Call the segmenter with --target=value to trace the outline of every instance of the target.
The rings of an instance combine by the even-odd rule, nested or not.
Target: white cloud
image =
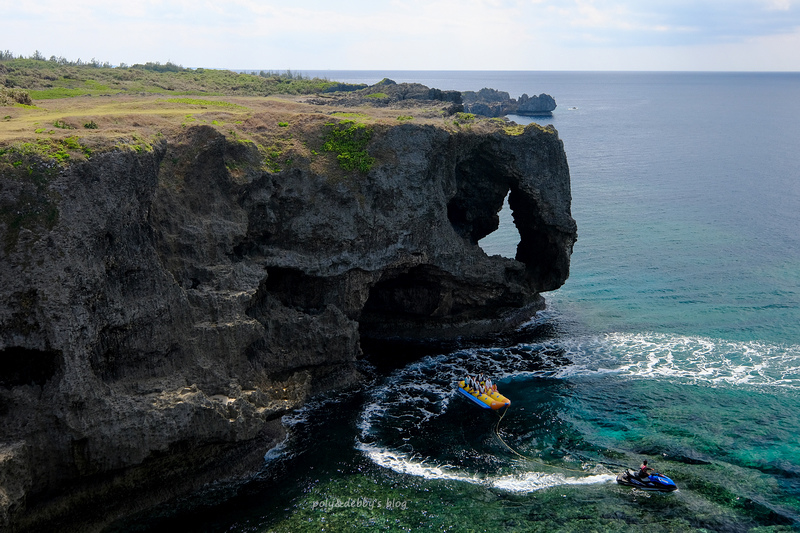
[[[594,0],[576,0],[574,7],[563,9],[562,12],[570,25],[581,27],[609,29],[620,29],[627,30],[634,29],[637,25],[631,20],[632,16],[631,12],[625,5],[614,5],[598,7]]]
[[[775,43],[795,43],[800,14],[793,0],[587,0],[345,0],[335,3],[325,0],[237,0],[212,2],[205,0],[139,1],[85,0],[73,4],[46,0],[31,2],[0,0],[0,47],[28,55],[38,48],[42,53],[129,63],[170,60],[189,66],[244,68],[342,69],[509,69],[598,68],[653,69],[663,64],[675,69],[682,61],[689,69],[704,57],[714,57],[734,70],[755,70],[768,63],[781,71],[797,68],[793,50]],[[717,53],[721,49],[738,51],[727,58]]]
[[[792,0],[762,0],[762,3],[766,5],[767,10],[774,11],[789,11],[792,7]]]

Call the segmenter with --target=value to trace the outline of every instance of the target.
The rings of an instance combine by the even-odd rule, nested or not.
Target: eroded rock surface
[[[9,171],[0,176],[0,207],[8,212],[41,202],[40,215],[25,218],[13,228],[5,217],[0,265],[0,526],[30,531],[84,514],[99,504],[118,517],[210,482],[257,470],[265,452],[285,436],[279,418],[317,392],[356,383],[361,338],[445,339],[514,329],[544,305],[540,292],[556,289],[566,280],[577,227],[570,213],[569,173],[563,146],[554,130],[531,125],[520,135],[507,135],[499,125],[494,131],[455,133],[433,125],[404,124],[395,126],[377,125],[368,149],[377,162],[369,172],[335,176],[317,173],[302,165],[275,173],[264,170],[256,147],[228,138],[211,127],[196,127],[162,141],[150,151],[111,151],[58,171],[39,166],[34,180]],[[521,238],[516,260],[487,256],[476,243],[498,227],[498,212],[508,192]]]

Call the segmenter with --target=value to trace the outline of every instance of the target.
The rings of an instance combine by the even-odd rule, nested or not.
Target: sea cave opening
[[[374,364],[379,371],[389,371],[425,356],[443,352],[446,342],[433,342],[416,336],[422,331],[421,327],[426,323],[440,319],[452,311],[458,311],[451,298],[451,289],[443,272],[431,265],[423,265],[391,273],[370,288],[369,295],[359,317],[360,345],[365,357]]]

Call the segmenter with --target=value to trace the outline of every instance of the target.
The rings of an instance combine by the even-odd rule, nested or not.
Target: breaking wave
[[[565,378],[576,376],[611,372],[632,377],[661,378],[715,384],[774,386],[797,388],[800,384],[800,346],[794,345],[785,346],[754,341],[740,342],[662,334],[643,334],[612,333],[606,335],[568,340],[557,344],[571,363],[558,371],[556,377]]]

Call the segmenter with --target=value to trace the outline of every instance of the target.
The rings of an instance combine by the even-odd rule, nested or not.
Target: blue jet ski
[[[671,492],[677,490],[676,484],[669,478],[659,473],[652,473],[646,478],[642,479],[637,472],[627,468],[626,472],[620,473],[617,477],[617,483],[621,485],[629,486],[648,491]]]

